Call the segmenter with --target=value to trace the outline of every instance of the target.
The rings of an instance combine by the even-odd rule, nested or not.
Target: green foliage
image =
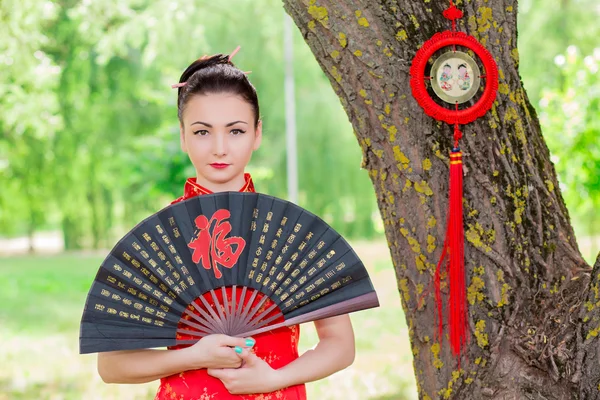
[[[518,44],[520,56],[520,71],[529,96],[533,103],[537,107],[544,88],[555,85],[561,78],[562,73],[559,67],[555,65],[553,61],[556,56],[564,51],[570,45],[577,45],[586,54],[590,54],[599,43],[600,29],[598,22],[600,11],[597,0],[519,0],[518,5]]]
[[[519,0],[519,34],[520,70],[529,98],[538,111],[544,136],[556,167],[562,192],[577,234],[597,235],[600,231],[597,211],[600,204],[600,183],[597,176],[600,166],[597,142],[599,130],[597,117],[598,113],[599,81],[597,68],[600,39],[600,26],[597,22],[600,15],[600,6],[596,0]],[[581,248],[586,257],[592,262],[597,252],[591,248]]]
[[[170,86],[190,62],[203,54],[227,53],[241,43],[243,49],[234,61],[245,70],[252,70],[251,80],[258,90],[266,139],[248,169],[254,174],[258,190],[282,197],[286,196],[286,171],[282,35],[283,9],[277,0],[233,0],[225,6],[199,1],[157,1],[129,0],[117,2],[46,2],[44,7],[37,7],[34,1],[2,3],[3,13],[15,28],[1,33],[10,40],[2,42],[16,67],[4,72],[3,81],[13,83],[1,101],[0,127],[8,134],[0,140],[0,172],[4,190],[1,195],[0,233],[13,234],[40,229],[42,223],[61,227],[67,249],[109,246],[117,235],[144,217],[180,195],[185,178],[194,175],[191,163],[179,148],[175,93]],[[375,198],[366,173],[359,170],[360,152],[348,121],[332,89],[301,37],[296,33],[296,65],[300,204],[323,216],[339,230],[350,236],[371,236],[376,234],[371,220],[375,209]]]
[[[44,173],[52,159],[49,146],[59,122],[56,117],[57,101],[52,91],[55,87],[57,70],[45,54],[38,49],[46,42],[46,37],[41,33],[40,28],[50,16],[48,10],[34,0],[9,0],[0,3],[0,38],[0,83],[0,161],[0,230],[8,233],[29,232],[47,220],[43,212],[44,198],[49,195],[49,177]]]
[[[542,99],[540,103],[540,118],[548,145],[558,172],[563,196],[570,210],[576,210],[573,214],[577,225],[581,231],[591,235],[597,233],[600,220],[597,209],[600,209],[600,148],[597,141],[600,136],[600,76],[598,72],[600,68],[600,47],[587,56],[574,46],[570,46],[565,54],[556,56],[556,64],[561,73],[560,79],[542,92]]]
[[[176,95],[170,87],[190,61],[204,54],[227,53],[240,44],[243,48],[234,61],[243,69],[253,71],[249,77],[259,92],[265,138],[249,167],[260,191],[283,197],[287,195],[283,77],[283,11],[280,0],[230,0],[225,4],[196,0],[124,0],[120,2],[9,0],[0,2],[0,117],[0,229],[1,235],[32,234],[36,229],[61,228],[67,248],[105,247],[134,223],[180,195],[183,182],[194,170],[179,148],[175,105]],[[375,196],[366,172],[359,169],[361,154],[344,111],[311,52],[296,29],[294,37],[300,204],[321,216],[346,235],[364,238],[378,233],[372,221],[377,220]],[[594,0],[523,0],[519,1],[521,70],[529,94],[535,105],[542,96],[542,88],[560,88],[571,79],[552,62],[555,56],[575,41],[584,54],[590,54],[600,32],[594,13]],[[585,220],[596,203],[587,202],[579,213],[579,197],[566,194],[573,215]],[[555,127],[561,124],[554,121],[545,133],[550,143]],[[564,156],[559,163],[559,172],[567,169]],[[590,182],[585,190],[594,192]]]

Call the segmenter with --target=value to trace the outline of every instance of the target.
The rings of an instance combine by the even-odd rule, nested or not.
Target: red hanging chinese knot
[[[437,313],[437,340],[443,341],[443,326],[444,322],[441,286],[442,273],[445,272],[448,278],[448,302],[446,313],[449,340],[452,352],[458,359],[459,366],[462,353],[470,338],[468,319],[467,287],[464,255],[463,196],[463,174],[462,153],[459,146],[459,142],[463,135],[459,126],[472,122],[486,114],[492,106],[496,98],[498,87],[498,68],[492,55],[475,37],[456,30],[457,20],[463,17],[463,12],[450,0],[450,6],[443,13],[444,17],[452,22],[452,29],[437,33],[423,44],[416,53],[410,69],[411,78],[410,83],[413,95],[426,114],[435,119],[453,125],[453,147],[450,153],[450,174],[448,218],[443,249],[434,276],[436,309]],[[474,104],[459,110],[459,96],[454,98],[436,93],[436,86],[432,86],[433,90],[446,105],[439,105],[431,96],[427,86],[427,81],[432,85],[446,82],[434,70],[426,77],[425,72],[432,57],[444,62],[453,58],[465,59],[468,55],[458,56],[457,45],[471,50],[480,60],[486,72],[477,78],[486,80],[486,85],[478,100]],[[447,49],[442,55],[438,55],[441,49]],[[460,100],[466,102],[471,98]],[[475,64],[474,70],[479,70]],[[444,91],[448,88],[441,86]]]

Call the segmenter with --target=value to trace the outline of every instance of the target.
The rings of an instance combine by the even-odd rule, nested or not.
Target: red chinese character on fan
[[[196,237],[187,245],[194,250],[192,257],[193,262],[197,263],[202,262],[202,266],[207,270],[214,269],[215,277],[220,280],[222,273],[219,269],[217,264],[230,269],[233,267],[238,260],[246,244],[244,239],[240,237],[227,237],[232,228],[230,222],[226,221],[230,216],[230,211],[222,209],[215,212],[209,222],[206,216],[202,215],[198,216],[195,220],[195,224],[199,231]]]

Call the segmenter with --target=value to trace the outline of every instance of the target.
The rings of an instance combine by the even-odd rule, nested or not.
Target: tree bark
[[[530,104],[519,76],[516,23],[517,0],[473,0],[456,4],[466,14],[457,27],[480,40],[496,59],[500,73],[500,88],[494,107],[486,116],[463,128],[464,190],[465,267],[467,274],[471,342],[459,367],[449,348],[446,335],[441,345],[435,342],[435,306],[432,287],[432,277],[443,246],[448,198],[449,151],[452,146],[452,127],[427,117],[411,95],[409,69],[418,47],[437,32],[450,29],[449,21],[442,17],[447,1],[375,0],[351,1],[331,0],[283,0],[286,11],[292,16],[344,106],[363,152],[363,166],[370,175],[378,199],[409,330],[420,399],[597,399],[600,374],[597,336],[600,331],[599,260],[593,271],[581,257],[534,108]]]

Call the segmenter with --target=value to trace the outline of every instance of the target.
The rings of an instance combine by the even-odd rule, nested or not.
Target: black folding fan
[[[88,293],[80,328],[80,353],[161,347],[193,343],[207,335],[217,333],[245,337],[282,327],[376,307],[380,304],[365,267],[346,241],[320,218],[292,203],[264,194],[227,192],[196,197],[167,207],[141,222],[118,242],[103,262]]]

